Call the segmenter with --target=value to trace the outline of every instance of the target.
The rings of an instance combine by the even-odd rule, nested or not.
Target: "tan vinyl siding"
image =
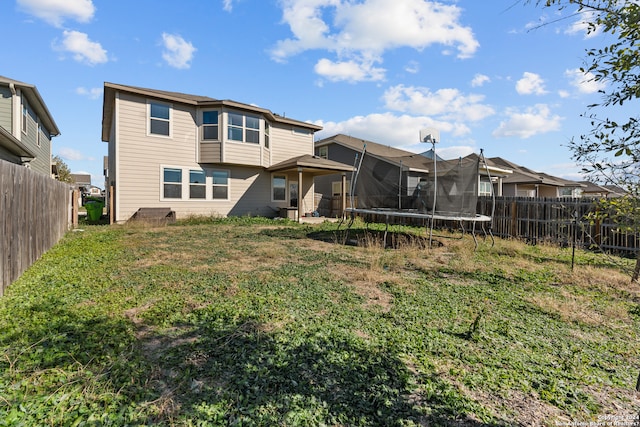
[[[200,142],[200,163],[219,163],[222,161],[221,156],[221,142]]]
[[[229,164],[239,164],[253,166],[261,166],[261,148],[259,144],[245,143],[234,142],[226,141],[223,150],[223,162]]]
[[[169,207],[176,201],[162,201],[160,196],[161,176],[160,165],[197,167],[196,158],[196,142],[195,110],[178,104],[173,104],[171,110],[171,137],[147,135],[148,118],[147,109],[147,99],[126,94],[121,92],[118,107],[118,156],[119,160],[118,183],[118,221],[126,220],[141,207]]]
[[[294,157],[306,154],[313,154],[314,150],[313,133],[311,132],[307,135],[300,134],[293,131],[293,127],[289,125],[284,125],[274,124],[271,128],[271,165],[276,164]]]
[[[0,86],[0,126],[7,130],[10,133],[12,133],[12,95],[9,88],[6,86]]]

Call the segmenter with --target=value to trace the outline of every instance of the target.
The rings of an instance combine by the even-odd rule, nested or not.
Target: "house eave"
[[[11,153],[23,159],[23,161],[29,161],[35,159],[36,155],[26,146],[20,141],[12,135],[4,128],[0,126],[0,145]]]

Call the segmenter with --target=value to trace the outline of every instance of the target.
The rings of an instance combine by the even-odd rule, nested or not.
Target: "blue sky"
[[[0,0],[0,36],[3,41],[0,75],[36,85],[63,134],[53,139],[53,154],[59,154],[75,173],[91,173],[93,184],[103,188],[102,161],[108,145],[101,141],[102,90],[104,81],[234,100],[256,105],[293,118],[323,125],[317,139],[341,133],[416,152],[431,148],[419,142],[419,130],[430,126],[441,132],[437,150],[442,157],[453,158],[482,150],[489,157],[499,156],[535,170],[571,179],[581,179],[578,166],[572,160],[567,143],[590,130],[589,120],[581,117],[589,104],[600,101],[599,86],[577,70],[584,64],[585,49],[603,45],[604,35],[586,33],[581,17],[524,4],[519,0],[459,1],[401,0]]]

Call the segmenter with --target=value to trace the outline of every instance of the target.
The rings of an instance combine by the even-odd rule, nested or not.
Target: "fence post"
[[[511,228],[510,233],[511,237],[516,238],[518,237],[518,231],[517,233],[518,228],[517,226],[518,214],[517,203],[515,199],[511,204]]]
[[[72,192],[72,199],[71,203],[72,209],[72,227],[75,228],[78,226],[78,215],[79,205],[78,207],[79,190],[75,188]]]
[[[114,223],[115,214],[114,209],[114,196],[113,194],[114,190],[114,186],[110,186],[109,188],[108,195],[109,199],[108,204],[109,219],[109,223],[112,224]]]

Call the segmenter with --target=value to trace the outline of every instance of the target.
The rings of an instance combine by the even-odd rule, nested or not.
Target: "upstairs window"
[[[22,131],[23,133],[27,134],[28,126],[28,104],[26,100],[23,96],[21,99],[22,109],[22,121],[21,125]]]
[[[155,102],[149,102],[149,134],[153,135],[170,136],[170,123],[171,107],[168,105]]]
[[[42,128],[39,118],[37,121],[37,146],[40,147],[41,147],[42,138],[43,138],[42,134],[43,134]]]
[[[202,130],[202,139],[208,141],[215,141],[219,140],[219,116],[218,111],[203,111]]]
[[[264,144],[265,148],[270,148],[270,124],[267,122],[265,122],[265,137]]]
[[[328,148],[327,146],[323,146],[318,148],[318,155],[319,157],[324,159],[328,159]]]
[[[227,138],[232,141],[251,143],[259,144],[260,140],[260,120],[258,117],[245,115],[237,113],[228,113]]]

